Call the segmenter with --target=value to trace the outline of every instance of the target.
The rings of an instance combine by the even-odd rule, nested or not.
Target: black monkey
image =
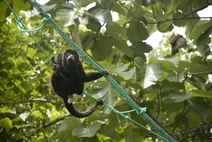
[[[87,111],[80,112],[75,109],[72,103],[73,101],[73,94],[81,95],[83,93],[84,87],[84,82],[87,82],[95,80],[102,77],[104,75],[97,72],[86,73],[79,58],[79,56],[75,50],[68,49],[70,50],[66,50],[64,54],[58,54],[50,59],[53,61],[54,65],[52,69],[53,71],[50,80],[50,84],[55,93],[62,98],[68,111],[74,116],[80,118],[82,118],[88,116],[93,113],[98,106],[103,104],[103,103],[102,99],[97,102],[95,102],[91,108],[86,110]]]

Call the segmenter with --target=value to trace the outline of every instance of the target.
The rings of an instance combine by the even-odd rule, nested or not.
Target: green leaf
[[[179,27],[183,27],[187,24],[187,20],[175,20],[174,19],[173,24]],[[183,17],[184,16],[183,13],[179,12],[177,12],[174,16],[173,18]]]
[[[193,1],[194,5],[198,5],[200,7],[205,6],[206,2],[205,1],[201,1],[201,0],[200,1],[198,0],[197,1]]]
[[[23,10],[26,11],[30,10],[31,6],[32,5],[28,2],[25,2],[21,0],[15,0],[17,1],[13,1],[13,5],[19,9],[19,10]],[[15,8],[13,7],[13,9],[17,9]],[[18,12],[20,11],[15,11]]]
[[[110,11],[106,9],[95,9],[91,11],[91,14],[95,16],[93,17],[95,17],[99,20],[106,23],[111,24],[112,24],[112,17]]]
[[[10,70],[14,67],[14,63],[6,61],[3,65],[4,69],[6,70]]]
[[[144,42],[135,42],[137,43],[133,43],[130,47],[135,54],[138,55],[145,53],[149,53],[152,49],[152,47]]]
[[[22,63],[18,65],[19,72],[20,70],[21,72],[25,70],[27,66],[28,68],[29,64],[28,62],[22,62]]]
[[[191,98],[192,94],[193,93],[187,93],[184,95],[182,95],[171,93],[170,94],[162,99],[164,101],[162,102],[169,103],[178,103],[186,100],[190,98]]]
[[[32,83],[28,81],[24,81],[22,82],[21,82],[20,86],[26,90],[27,91],[28,91],[33,88]]]
[[[28,57],[33,58],[35,55],[37,51],[37,49],[32,48],[28,48],[27,53]]]
[[[16,114],[16,109],[14,108],[10,108],[7,106],[3,106],[5,107],[1,108],[1,113],[11,113]],[[0,92],[1,94],[1,90]]]
[[[129,70],[127,66],[123,64],[121,65],[117,66],[119,67],[114,68],[113,72],[114,70],[114,74],[115,73],[122,77],[123,78],[125,79],[123,80],[128,80],[132,78],[132,77],[135,72],[135,70],[133,69]]]
[[[167,81],[168,80],[172,82],[183,82],[185,78],[184,72],[183,72],[179,74],[176,72],[172,72],[174,73],[169,72],[167,77]]]
[[[80,7],[82,0],[73,0],[73,1],[77,8]]]
[[[157,0],[160,1],[163,5],[168,6],[170,4],[171,0]]]
[[[158,79],[162,77],[163,73],[163,69],[161,65],[159,64],[150,64],[150,65],[146,67],[145,77],[143,83],[139,84],[144,88],[147,88],[152,85],[155,84],[157,84],[155,83],[159,80]]]
[[[126,142],[136,142],[144,140],[144,136],[141,135],[139,129],[132,125],[133,124],[128,124],[128,125],[124,130],[124,138]]]
[[[170,22],[166,22],[159,24],[157,24],[157,29],[161,32],[166,32],[171,30],[173,26],[172,23],[172,21],[168,21]],[[172,16],[172,15],[171,14],[171,16]],[[167,16],[167,18],[168,18],[168,17]]]
[[[126,31],[126,29],[122,27],[118,24],[114,22],[115,23],[109,24],[107,24],[106,27],[106,32],[111,33],[123,33],[123,35]]]
[[[209,20],[202,20],[198,22],[193,29],[190,35],[190,39],[194,39],[195,40],[201,35],[202,35],[203,32],[207,30],[207,29],[211,27],[212,23],[212,20],[207,21]]]
[[[207,46],[206,46],[208,43],[210,38],[211,30],[212,28],[210,28],[206,30],[203,34],[198,37],[197,42],[197,48],[199,52],[203,55],[205,55],[205,52],[204,52]]]
[[[173,57],[166,57],[160,56],[155,60],[153,61],[161,64],[163,65],[161,66],[163,66],[165,70],[169,70],[169,71],[174,69],[179,66],[179,60],[177,58]]]
[[[131,22],[127,30],[127,36],[131,43],[140,42],[143,40],[147,39],[149,36],[147,29],[146,29],[142,23],[135,22]]]
[[[136,57],[134,60],[134,62],[136,66],[136,81],[138,84],[142,84],[145,77],[146,65],[147,64],[145,64],[143,59],[139,57]]]
[[[73,117],[66,117],[58,127],[58,132],[52,137],[56,140],[67,141],[79,142],[81,138],[71,135],[73,134],[71,133],[74,128],[79,127],[80,120]]]
[[[186,68],[188,68],[192,66],[192,63],[190,63],[187,61],[179,61],[178,68],[177,67],[177,72],[182,73],[180,72],[184,72]]]
[[[112,50],[112,46],[111,39],[106,37],[101,37],[98,41],[94,41],[93,46],[92,44],[91,50],[92,54],[96,61],[97,60],[103,60],[109,56],[111,54]]]
[[[9,130],[13,127],[12,124],[12,120],[11,122],[10,118],[6,117],[4,118],[0,121],[0,125],[7,131],[5,132],[9,134]]]
[[[210,71],[212,70],[208,67],[202,64],[197,63],[193,63],[189,70],[190,73],[194,73],[203,72]]]
[[[115,38],[117,38],[115,39],[119,38],[118,40],[112,39],[112,43],[114,46],[114,47],[118,49],[128,56],[131,57],[133,57],[133,52],[132,51],[127,44],[123,41],[121,41],[119,37],[116,36]],[[111,35],[111,34],[109,35],[113,37],[115,37]]]
[[[81,6],[84,7],[88,5],[93,2],[96,2],[96,0],[81,0]]]
[[[31,112],[24,112],[26,113],[21,113],[19,117],[24,121],[29,117],[30,113]]]
[[[195,24],[196,26],[197,22],[201,21],[198,19],[194,19],[190,21],[187,21],[187,24],[185,26],[185,33],[187,38],[189,38],[192,31],[194,27]],[[197,13],[193,13],[195,14],[192,14],[192,16],[199,17]]]
[[[88,128],[79,127],[74,129],[73,128],[72,134],[73,136],[84,137],[93,137],[97,132],[100,128],[102,124],[99,122],[94,122],[90,124]]]
[[[99,21],[93,20],[94,19],[88,21],[88,23],[86,24],[86,27],[89,29],[93,31],[99,32],[100,29],[101,27],[101,25]],[[89,18],[90,19],[90,18]]]
[[[112,106],[117,102],[117,97],[121,96],[120,95],[119,93],[110,83],[106,82],[101,82],[97,81],[99,82],[95,83],[92,89],[93,89],[93,92],[91,92],[92,96],[96,98],[102,98],[107,105]],[[110,113],[110,109],[106,107],[104,109],[104,113],[108,114]]]
[[[32,116],[35,118],[39,118],[44,119],[45,118],[43,114],[40,110],[35,110],[31,113],[31,117]]]
[[[102,1],[98,1],[98,4],[102,5],[99,7],[105,7],[103,8],[108,9],[116,12],[123,15],[126,14],[124,9],[123,6],[122,6],[119,4],[113,1],[103,0]]]
[[[114,129],[109,127],[107,124],[103,124],[105,125],[102,125],[99,131],[99,133],[105,136],[109,137],[114,140],[118,140],[122,138],[121,137],[119,133],[115,131],[117,130],[114,128]],[[116,128],[120,126],[118,126],[116,125],[120,123],[118,123],[115,121],[114,121],[114,117],[117,117],[116,116],[113,112],[112,114],[114,114],[114,115],[113,119],[112,117],[112,120],[108,120],[109,123],[114,122],[115,126],[117,126]],[[121,120],[121,117],[120,118]]]
[[[143,59],[139,57],[135,57],[134,62],[137,68],[140,69],[144,69],[145,71],[145,68],[143,68],[147,66],[146,65]]]
[[[199,98],[195,98],[188,100],[188,105],[191,109],[192,110],[198,114],[203,118],[205,119],[207,117],[211,114],[211,109],[205,100],[203,100]]]
[[[75,11],[74,11],[71,9],[60,9],[56,14],[56,15],[62,22],[65,27],[67,27],[71,25],[75,24],[74,19],[75,19],[79,16],[77,15],[75,15]]]
[[[212,98],[212,91],[208,91],[198,90],[192,90],[192,97],[199,97]]]
[[[0,20],[4,20],[9,16],[11,12],[7,6],[2,0],[0,3],[1,10],[0,15]],[[12,0],[7,0],[7,2],[10,6],[10,3],[12,6],[11,1]]]
[[[115,4],[112,0],[111,2],[113,2],[112,10],[117,12],[119,14],[125,15],[126,14],[125,10],[120,4],[116,3]],[[111,8],[111,4],[107,6],[110,6],[108,8],[110,9]]]

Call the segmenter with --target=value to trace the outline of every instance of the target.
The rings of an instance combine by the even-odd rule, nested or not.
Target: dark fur
[[[80,112],[75,109],[71,101],[69,104],[69,98],[73,98],[73,94],[77,94],[80,95],[83,93],[84,87],[84,82],[87,82],[95,80],[102,77],[103,75],[97,72],[86,73],[79,58],[79,56],[76,51],[68,49],[64,54],[65,55],[59,54],[53,57],[52,58],[53,63],[55,64],[52,69],[53,71],[50,80],[51,85],[56,94],[62,98],[68,111],[74,116],[80,118],[82,118],[88,116],[93,113],[98,106],[103,104],[103,101],[101,100],[98,102],[94,103],[94,104],[91,108],[86,110],[87,111]]]

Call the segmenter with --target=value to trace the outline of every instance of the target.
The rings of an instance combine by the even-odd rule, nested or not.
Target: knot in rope
[[[108,106],[109,109],[116,113],[121,113],[119,111],[111,106]]]
[[[46,20],[50,20],[51,18],[51,16],[48,12],[47,15],[43,18]]]
[[[136,113],[139,114],[146,112],[146,107],[142,108],[140,107],[136,109]]]

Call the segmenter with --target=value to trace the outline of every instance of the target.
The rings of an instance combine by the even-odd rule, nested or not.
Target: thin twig
[[[36,128],[35,129],[36,132],[40,131],[42,128],[46,128],[64,119],[69,116],[73,116],[70,114],[66,114],[66,115],[59,117],[55,119],[44,124],[40,127]]]
[[[195,72],[197,73],[188,72],[185,74],[190,75],[199,75],[208,74],[212,74],[212,71],[207,71],[203,72]]]

